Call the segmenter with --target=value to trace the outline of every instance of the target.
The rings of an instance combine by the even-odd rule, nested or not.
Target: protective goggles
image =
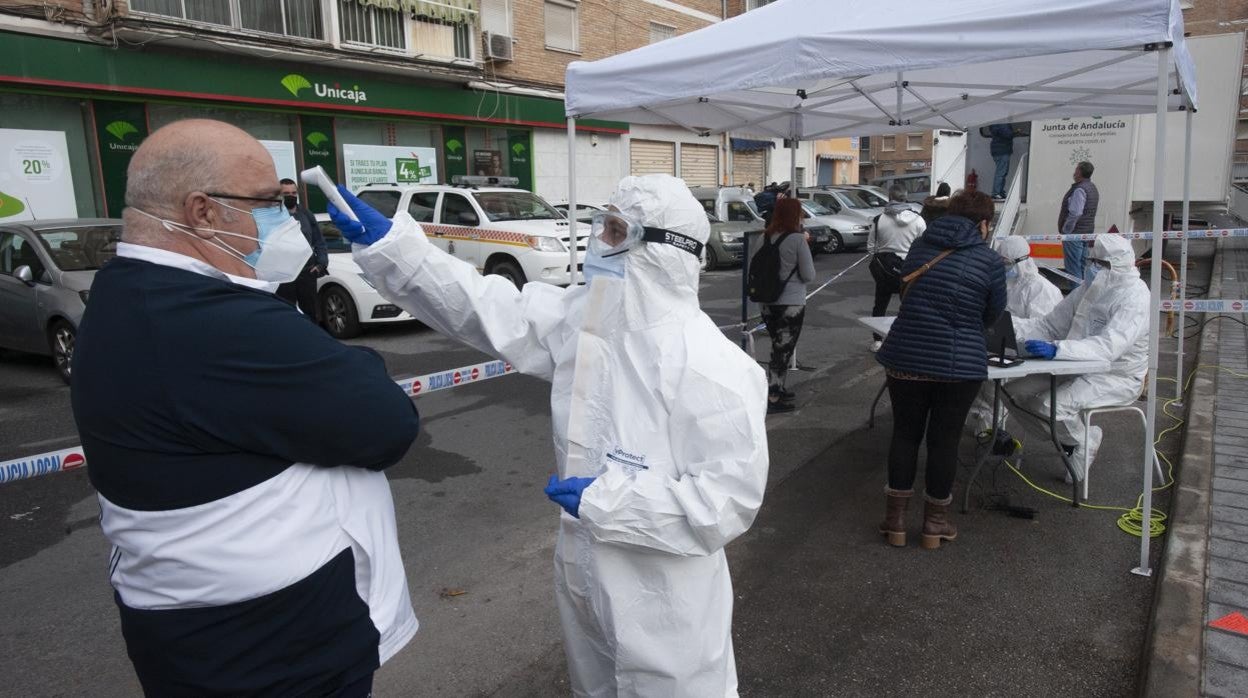
[[[1086,263],[1094,265],[1103,269],[1108,269],[1111,267],[1111,263],[1107,260],[1097,259],[1088,259]]]
[[[1007,267],[1012,267],[1030,258],[1030,254],[1024,255],[1017,258],[1009,259],[1011,258],[1003,258],[1003,264]]]
[[[602,211],[594,214],[591,221],[591,234],[589,240],[589,252],[601,258],[606,258],[625,253],[644,243],[666,244],[701,258],[704,244],[695,239],[666,229],[647,227],[619,212],[613,211]]]

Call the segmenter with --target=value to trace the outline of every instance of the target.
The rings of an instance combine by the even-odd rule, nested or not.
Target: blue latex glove
[[[594,482],[595,478],[589,478],[571,477],[560,481],[556,475],[552,475],[549,480],[544,490],[549,499],[558,504],[573,517],[579,518],[579,507],[583,490]]]
[[[338,185],[338,190],[360,221],[352,220],[348,215],[338,209],[333,203],[329,203],[327,211],[333,223],[350,242],[367,246],[383,238],[389,231],[393,225],[392,221],[366,203],[360,200],[342,185]]]
[[[1052,342],[1041,340],[1025,340],[1024,345],[1025,352],[1034,357],[1045,359],[1054,359],[1057,351],[1057,345]]]

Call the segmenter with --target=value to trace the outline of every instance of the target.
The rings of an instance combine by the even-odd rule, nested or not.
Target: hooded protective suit
[[[1026,257],[1013,266],[1014,274],[1007,272],[1006,281],[1008,296],[1007,309],[1013,318],[1035,318],[1045,316],[1053,310],[1062,299],[1060,290],[1040,274],[1038,267],[1030,257],[1030,246],[1024,238],[1017,236],[1007,236],[996,240],[994,247],[1004,260],[1011,261]],[[985,383],[971,408],[968,423],[977,435],[992,428],[992,404],[994,389],[992,382]],[[1009,413],[1004,398],[999,406],[1001,427],[1006,425]]]
[[[1082,284],[1046,315],[1034,318],[1014,318],[1015,332],[1020,343],[1027,339],[1053,340],[1057,347],[1055,359],[1076,360],[1107,360],[1112,362],[1111,371],[1078,376],[1058,386],[1056,411],[1059,442],[1082,447],[1084,436],[1079,412],[1087,408],[1130,404],[1138,398],[1148,366],[1149,292],[1135,265],[1135,256],[1130,242],[1117,235],[1105,234],[1097,237],[1090,258],[1108,261],[1111,267],[1098,273],[1091,282]],[[1049,413],[1047,379],[1045,388],[1036,392],[1029,402],[1041,414]],[[1101,431],[1093,426],[1088,441],[1088,462],[1092,462],[1099,447]],[[1081,464],[1081,457],[1074,457],[1073,462]]]
[[[597,277],[587,286],[564,288],[532,282],[519,291],[502,277],[479,275],[473,267],[434,248],[407,213],[400,213],[385,238],[355,252],[355,259],[381,294],[440,332],[513,364],[521,372],[550,380],[555,459],[559,477],[597,477],[581,496],[578,519],[562,512],[555,556],[555,584],[573,690],[577,696],[735,696],[737,684],[731,636],[732,590],[723,547],[749,528],[762,501],[769,464],[764,419],[768,388],[761,368],[723,335],[697,305],[699,258],[667,244],[645,243],[627,253],[624,279]],[[710,230],[704,211],[681,180],[663,174],[623,179],[610,204],[646,226],[666,229],[706,242]]]
[[[1060,290],[1040,273],[1035,261],[1030,258],[1030,246],[1024,238],[1017,236],[1009,236],[999,239],[994,246],[1005,260],[1014,260],[1026,257],[1015,264],[1016,274],[1007,274],[1008,309],[1012,316],[1018,318],[1038,318],[1048,314],[1063,300]]]

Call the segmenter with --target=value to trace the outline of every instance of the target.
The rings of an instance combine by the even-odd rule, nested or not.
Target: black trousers
[[[773,393],[785,389],[788,370],[804,323],[805,305],[763,305],[761,314],[772,343],[771,356],[768,366],[769,384],[769,392]]]
[[[943,500],[951,495],[956,473],[958,450],[965,420],[982,381],[941,382],[909,380],[889,377],[888,385],[894,420],[893,433],[888,462],[888,480],[890,489],[911,490],[915,481],[919,447],[926,437],[927,457],[925,471],[926,494],[932,499]]]
[[[315,323],[319,323],[319,306],[317,294],[317,278],[305,268],[294,281],[279,285],[277,295],[288,302],[298,307],[308,319]]]
[[[885,317],[891,297],[900,292],[900,276],[901,258],[893,253],[881,253],[873,256],[869,266],[870,272],[875,282],[874,302],[872,312],[873,317]],[[878,341],[882,339],[880,335],[873,333],[873,338]]]

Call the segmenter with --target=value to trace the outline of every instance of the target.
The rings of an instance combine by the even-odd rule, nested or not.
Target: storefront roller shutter
[[[743,186],[753,182],[755,191],[760,191],[767,184],[766,175],[766,158],[769,151],[763,150],[751,150],[747,151],[734,151],[732,165],[733,173],[732,184]]]
[[[650,141],[632,139],[630,145],[630,171],[631,175],[662,174],[675,175],[675,144],[671,142]]]
[[[688,186],[717,186],[719,182],[718,147],[713,145],[681,144],[680,167],[681,176]]]

